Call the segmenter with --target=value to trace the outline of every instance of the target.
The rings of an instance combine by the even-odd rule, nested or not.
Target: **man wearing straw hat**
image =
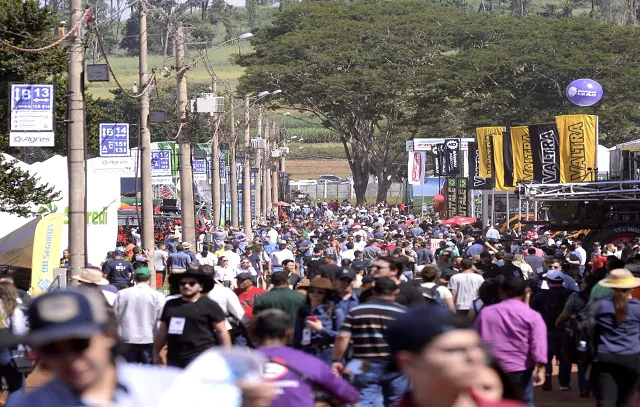
[[[107,289],[103,289],[103,287],[109,286],[109,281],[103,277],[103,275],[100,271],[89,268],[85,268],[81,270],[79,275],[72,276],[71,279],[81,284],[79,285],[85,286],[94,287],[100,290],[103,294],[109,305],[112,307],[116,298],[116,293],[112,292],[113,291]],[[117,291],[117,289],[112,286],[111,287]]]

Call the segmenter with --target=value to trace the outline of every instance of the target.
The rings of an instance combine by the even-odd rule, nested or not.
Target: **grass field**
[[[347,161],[343,159],[339,160],[306,160],[286,159],[286,172],[291,174],[291,179],[295,181],[317,178],[322,175],[336,175],[342,178],[345,178],[351,176],[351,172]]]

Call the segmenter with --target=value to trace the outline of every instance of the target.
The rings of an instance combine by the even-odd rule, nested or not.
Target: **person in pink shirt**
[[[524,400],[527,406],[533,406],[533,387],[545,383],[545,366],[547,362],[547,328],[541,315],[523,302],[528,290],[527,280],[515,277],[506,279],[501,286],[504,300],[500,303],[484,307],[478,315],[475,324],[482,339],[490,346],[492,354],[504,371],[508,373],[515,381],[521,385],[524,393]]]

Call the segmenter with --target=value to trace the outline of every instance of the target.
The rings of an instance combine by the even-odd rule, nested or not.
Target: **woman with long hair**
[[[16,335],[24,335],[28,332],[26,317],[19,305],[17,290],[11,281],[2,281],[0,284],[0,329],[10,329]],[[7,348],[0,348],[0,376],[4,377],[10,394],[24,388],[24,375],[18,372],[15,367],[11,362],[11,349]]]
[[[612,296],[601,298],[594,307],[596,322],[596,331],[595,335],[596,355],[591,374],[591,385],[599,407],[617,407],[626,406],[635,392],[640,376],[640,301],[632,297],[632,289],[640,286],[640,278],[636,278],[628,269],[615,269],[610,272],[609,277],[602,280],[597,284],[612,289]]]
[[[307,291],[306,304],[298,310],[295,321],[293,343],[294,347],[316,356],[325,361],[330,366],[332,362],[333,345],[339,329],[346,316],[343,310],[337,307],[334,301],[335,290],[333,285],[329,279],[320,277],[315,279],[307,286],[301,287]]]
[[[523,255],[521,254],[515,254],[514,256],[514,260],[511,264],[520,268],[525,279],[530,279],[533,275],[533,270],[531,266],[526,261]]]

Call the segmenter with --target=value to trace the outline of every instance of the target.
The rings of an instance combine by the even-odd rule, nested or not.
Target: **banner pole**
[[[510,210],[509,195],[509,191],[506,191],[506,229],[509,229],[510,227]]]
[[[538,201],[534,201],[534,221],[538,221]]]
[[[521,237],[522,231],[522,202],[520,194],[518,194],[518,233]]]

